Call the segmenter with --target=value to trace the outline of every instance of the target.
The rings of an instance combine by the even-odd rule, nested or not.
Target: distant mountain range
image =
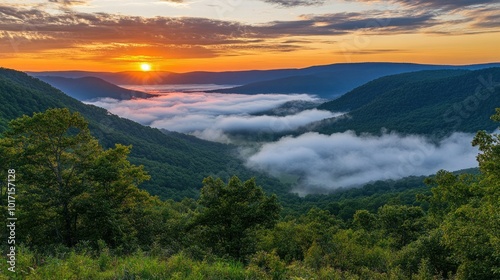
[[[68,108],[72,111],[80,112],[89,122],[89,127],[92,133],[104,147],[112,147],[117,143],[133,146],[130,157],[131,163],[144,165],[146,170],[151,174],[152,179],[141,186],[152,194],[167,198],[179,199],[196,196],[204,177],[212,175],[227,180],[234,174],[246,180],[253,176],[269,191],[277,193],[285,193],[289,190],[276,179],[245,168],[243,162],[235,156],[235,147],[202,140],[195,137],[173,132],[163,132],[111,114],[107,110],[91,105],[86,105],[44,82],[18,71],[0,68],[0,125],[0,134],[6,129],[9,121],[24,115],[31,115],[35,112],[42,112],[50,108]]]
[[[320,105],[318,109],[349,113],[345,116],[321,121],[312,125],[309,129],[322,133],[328,134],[350,130],[360,133],[366,132],[379,134],[383,128],[392,131],[411,134],[420,134],[440,137],[455,131],[475,133],[479,130],[494,131],[499,125],[490,120],[490,116],[495,113],[495,108],[500,108],[500,67],[472,71],[464,70],[447,70],[425,71],[388,76],[374,80],[355,89],[337,99]]]
[[[111,98],[121,100],[127,100],[135,98],[145,98],[154,97],[155,95],[133,90],[126,89],[118,86],[96,77],[69,78],[52,76],[38,76],[37,78],[62,91],[72,97],[81,101],[86,101],[98,98]]]
[[[96,77],[117,85],[171,84],[204,84],[239,85],[232,88],[216,90],[212,92],[253,94],[262,93],[303,93],[314,94],[326,98],[333,98],[345,93],[374,79],[388,75],[425,70],[456,69],[476,70],[500,65],[500,63],[469,65],[462,66],[417,64],[405,63],[344,63],[310,67],[299,69],[260,70],[246,71],[210,72],[194,72],[184,73],[162,72],[120,72],[116,73],[73,71],[39,72],[30,72],[29,74],[37,77],[42,76],[55,76],[69,78]]]

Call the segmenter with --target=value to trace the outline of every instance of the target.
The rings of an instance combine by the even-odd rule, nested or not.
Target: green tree
[[[498,279],[500,275],[500,175],[500,135],[496,134],[492,135],[480,130],[473,141],[473,146],[478,146],[481,153],[477,157],[479,164],[481,175],[477,176],[466,175],[456,176],[448,172],[442,171],[431,181],[434,185],[430,211],[433,215],[433,221],[438,223],[438,227],[443,233],[441,243],[450,251],[450,259],[457,265],[456,274],[456,279]],[[491,118],[496,121],[500,121],[500,109],[497,109],[497,113]]]
[[[90,133],[85,119],[79,113],[72,113],[67,109],[50,109],[43,113],[35,113],[32,117],[24,116],[10,122],[9,127],[0,141],[0,153],[2,158],[3,170],[7,168],[15,168],[19,193],[20,230],[24,231],[23,237],[33,245],[61,243],[71,247],[81,240],[93,240],[102,239],[113,244],[117,230],[126,228],[122,214],[142,197],[147,195],[137,189],[137,184],[149,178],[142,167],[133,166],[126,160],[130,147],[117,145],[115,149],[104,150]]]
[[[220,179],[215,179],[211,177],[206,178],[203,182],[204,186],[201,190],[201,196],[198,203],[203,207],[200,214],[196,217],[195,222],[196,227],[201,231],[200,237],[204,244],[210,248],[216,254],[222,256],[229,256],[236,259],[240,259],[254,252],[255,248],[255,234],[257,229],[262,228],[271,228],[278,220],[281,207],[275,195],[270,196],[266,196],[262,189],[256,186],[255,180],[251,179],[243,183],[236,176],[232,177],[227,185]]]
[[[378,217],[384,230],[394,239],[398,248],[400,248],[414,240],[415,240],[424,229],[424,225],[422,219],[424,216],[423,210],[419,207],[413,206],[385,205],[378,210]]]
[[[376,229],[377,225],[377,217],[373,214],[366,210],[357,210],[353,217],[353,224],[355,228],[358,228],[363,229],[369,231]]]

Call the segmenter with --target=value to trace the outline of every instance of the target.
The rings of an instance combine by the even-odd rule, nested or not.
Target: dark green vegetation
[[[81,101],[86,100],[90,100],[98,98],[107,98],[105,97],[121,100],[126,100],[136,98],[146,98],[155,96],[144,92],[125,89],[98,78],[92,77],[74,78],[76,79],[60,77],[40,76],[37,78],[47,83],[72,97]]]
[[[317,123],[312,130],[327,134],[349,130],[353,130],[358,133],[367,132],[376,134],[380,133],[382,128],[400,133],[429,135],[438,138],[455,131],[474,133],[483,129],[491,132],[496,128],[495,124],[489,121],[489,116],[495,112],[495,108],[500,106],[500,67],[473,71],[456,70],[438,71],[426,71],[383,77],[359,87],[335,100],[323,104],[318,108],[339,112],[349,112],[348,117],[325,120]]]
[[[132,163],[145,166],[152,178],[141,186],[153,195],[180,200],[186,197],[197,197],[202,179],[211,175],[227,179],[234,175],[244,179],[249,179],[256,173],[246,169],[240,160],[235,157],[233,147],[202,140],[197,138],[178,133],[171,132],[166,134],[156,129],[146,127],[132,121],[110,114],[104,109],[84,104],[39,80],[17,71],[0,68],[0,103],[2,107],[0,111],[0,132],[5,130],[9,121],[25,114],[30,116],[35,112],[42,112],[51,108],[67,108],[72,111],[81,113],[88,121],[91,134],[97,138],[103,147],[110,148],[117,144],[134,145],[129,158]],[[266,191],[281,193],[286,193],[288,189],[276,180],[264,175],[257,175],[260,182],[266,185]]]
[[[490,135],[483,131],[477,133],[473,143],[482,152],[478,157],[480,173],[456,175],[443,170],[425,181],[431,189],[421,189],[414,198],[406,196],[408,187],[422,178],[410,178],[403,182],[377,183],[359,190],[339,192],[334,199],[361,203],[370,209],[354,206],[352,215],[345,215],[344,219],[332,213],[346,206],[339,203],[331,203],[332,211],[312,207],[294,212],[289,210],[280,215],[281,206],[276,197],[266,195],[253,179],[243,182],[234,176],[227,184],[212,177],[205,178],[199,200],[185,199],[180,202],[162,201],[138,189],[138,185],[149,177],[143,167],[131,164],[127,159],[130,148],[120,145],[110,149],[103,148],[91,134],[83,117],[66,109],[53,109],[30,117],[25,116],[12,121],[0,140],[0,176],[7,178],[9,168],[16,167],[15,177],[18,221],[16,245],[17,254],[16,273],[7,271],[7,261],[0,262],[0,279],[477,279],[498,279],[500,275],[500,198],[500,135]],[[379,206],[365,204],[367,197],[388,194],[400,189],[400,195]],[[6,190],[2,184],[0,219],[6,220]],[[309,199],[320,206],[326,195]],[[300,208],[301,200],[286,206],[295,209]],[[492,119],[500,122],[500,108]]]

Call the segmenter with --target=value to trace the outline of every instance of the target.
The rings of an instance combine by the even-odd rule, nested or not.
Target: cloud
[[[170,59],[199,59],[247,55],[262,53],[282,53],[322,49],[323,40],[317,36],[323,36],[335,39],[337,35],[361,34],[366,35],[425,34],[454,35],[498,32],[498,4],[492,1],[478,1],[476,5],[469,1],[415,1],[395,0],[391,2],[392,7],[376,10],[299,15],[289,20],[279,20],[255,24],[251,24],[240,21],[192,17],[146,17],[107,13],[89,13],[79,12],[73,9],[75,5],[87,4],[85,0],[68,1],[64,0],[51,0],[37,6],[18,5],[0,5],[0,57],[5,58],[15,56],[33,59],[45,59],[51,56],[56,56],[61,59],[82,60],[92,60],[104,63],[123,63],[140,60],[160,62]],[[320,5],[327,0],[265,0],[281,7]],[[166,1],[180,4],[183,1]],[[393,5],[397,2],[403,6]]]
[[[216,140],[222,142],[228,142],[228,137],[222,134],[229,132],[258,132],[262,131],[283,132],[290,131],[310,123],[340,115],[331,112],[312,109],[285,116],[252,115],[252,114],[272,109],[290,101],[301,100],[319,102],[317,98],[303,94],[290,95],[280,94],[251,95],[204,93],[167,93],[159,97],[147,99],[119,101],[110,98],[88,103],[108,109],[112,113],[138,122],[145,125],[185,133],[189,133],[208,140]]]
[[[325,4],[326,0],[263,0],[264,2],[278,5],[279,6],[286,7],[307,6],[313,6]]]
[[[49,2],[59,4],[64,6],[68,6],[79,5],[85,4],[89,1],[85,0],[49,0]]]
[[[246,114],[226,115],[196,114],[184,115],[180,115],[169,118],[160,119],[152,122],[151,126],[159,128],[163,128],[174,131],[187,133],[208,130],[215,130],[227,132],[256,132],[265,130],[269,130],[275,132],[284,132],[293,130],[311,123],[317,121],[333,117],[338,115],[330,112],[313,109],[304,111],[291,116],[254,116]]]
[[[437,146],[423,136],[403,136],[393,133],[380,136],[357,136],[353,131],[328,135],[324,135],[316,133],[307,133],[297,137],[285,137],[276,142],[265,144],[254,154],[248,158],[247,165],[251,168],[262,171],[266,171],[274,175],[291,174],[301,176],[296,191],[300,193],[324,192],[342,187],[348,187],[359,186],[377,180],[398,179],[413,175],[430,175],[441,169],[453,171],[477,166],[476,157],[478,150],[470,145],[473,135],[456,133],[443,140]]]
[[[369,4],[378,3],[391,5],[392,11],[410,15],[414,15],[419,13],[423,15],[428,14],[433,16],[433,21],[425,25],[418,28],[419,32],[430,34],[447,35],[465,35],[470,34],[493,33],[498,32],[497,27],[499,26],[497,13],[500,7],[500,3],[495,0],[394,0],[387,1],[371,0],[347,0],[353,2],[364,2]],[[387,29],[381,31],[387,32]]]
[[[474,6],[489,4],[498,4],[498,1],[494,0],[419,0],[415,1],[411,0],[396,0],[396,2],[409,6],[414,7],[418,6],[422,7],[422,6],[426,7],[446,9],[457,9],[469,7]]]
[[[471,7],[476,6],[492,4],[496,4],[499,2],[495,0],[392,0],[388,2],[391,2],[401,4],[401,5],[413,8],[426,8],[435,9],[452,10]],[[378,1],[368,0],[353,0],[360,2],[367,2],[372,3]]]
[[[475,158],[478,152],[476,148],[471,147],[472,134],[456,133],[436,144],[424,137],[412,135],[404,136],[394,133],[384,134],[380,136],[358,135],[352,132],[336,133],[329,136],[310,132],[296,137],[288,136],[274,142],[256,144],[241,148],[241,156],[247,160],[246,165],[254,170],[264,171],[277,176],[288,174],[297,175],[299,179],[295,191],[303,194],[317,192],[324,192],[342,187],[353,187],[377,180],[398,179],[413,175],[430,175],[441,169],[456,170],[477,166]],[[321,102],[316,98],[305,94],[287,95],[283,94],[253,95],[205,93],[201,92],[191,93],[170,92],[164,91],[155,91],[162,95],[156,98],[119,101],[111,99],[104,99],[90,103],[108,109],[111,113],[159,128],[190,134],[203,139],[225,143],[239,142],[239,139],[229,137],[233,133],[243,132],[255,135],[268,132],[285,133],[319,120],[340,115],[330,112],[313,109],[284,116],[274,116],[254,114],[272,109],[291,101],[302,100],[313,102]]]
[[[51,14],[43,9],[24,8],[0,5],[0,53],[11,53],[13,44],[17,47],[16,52],[33,53],[47,51],[67,50],[57,54],[61,56],[67,56],[76,59],[80,58],[112,61],[146,53],[155,60],[182,58],[205,58],[261,51],[295,51],[314,47],[315,40],[290,41],[290,38],[300,36],[304,38],[321,35],[342,35],[358,31],[391,34],[399,32],[416,32],[420,29],[434,26],[440,24],[431,13],[420,14],[380,11],[374,11],[347,13],[337,13],[318,15],[304,15],[294,20],[269,22],[261,24],[247,24],[242,22],[190,17],[146,17],[101,13],[83,13],[66,10]],[[80,3],[77,1],[58,1],[59,3]]]
[[[465,14],[473,22],[472,25],[475,28],[481,30],[489,28],[496,28],[498,31],[498,27],[500,27],[500,15],[498,12],[500,5],[497,9],[493,9],[489,8],[479,9],[471,11],[466,11]]]
[[[408,53],[409,51],[410,50],[400,49],[369,49],[365,50],[348,50],[344,51],[344,53],[354,55],[368,55],[372,54],[389,53]]]

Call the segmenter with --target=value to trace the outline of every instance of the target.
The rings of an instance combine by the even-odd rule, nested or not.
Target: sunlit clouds
[[[165,1],[147,2],[125,1],[118,5],[109,1],[28,1],[0,3],[0,57],[4,66],[26,70],[61,70],[76,69],[102,71],[134,70],[134,66],[143,60],[157,64],[154,70],[171,71],[262,69],[305,66],[338,62],[371,61],[394,61],[460,64],[498,61],[498,54],[493,47],[500,43],[498,32],[498,2],[494,1],[347,1],[284,1],[264,0],[219,2],[203,1]],[[168,8],[146,8],[164,3]],[[147,13],[142,13],[142,9],[154,9]],[[257,15],[258,21],[251,21],[253,15]],[[443,41],[453,42],[446,45]]]

